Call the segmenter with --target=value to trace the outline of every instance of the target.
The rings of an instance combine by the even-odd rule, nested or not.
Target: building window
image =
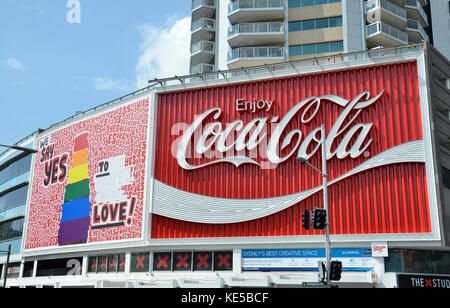
[[[97,271],[97,256],[90,256],[88,259],[88,273],[96,273]]]
[[[190,252],[174,252],[173,255],[173,266],[172,264],[173,271],[191,271],[192,269],[192,253]]]
[[[342,18],[341,16],[339,17],[323,18],[319,19],[299,21],[293,22],[289,22],[289,32],[302,31],[327,28],[336,27],[341,27],[342,25]]]
[[[185,252],[153,252],[153,271],[231,271],[233,268],[233,255],[232,251],[220,251],[216,252],[210,251],[198,251],[192,252],[189,251]]]
[[[0,197],[0,212],[22,205],[25,205],[26,203],[28,191],[28,185],[26,185],[19,188],[9,192],[1,196]]]
[[[106,256],[88,256],[88,273],[120,273],[125,271],[125,254],[114,254]]]
[[[24,265],[23,273],[23,277],[31,277],[33,276],[34,262],[32,261],[28,262],[25,262]]]
[[[196,271],[212,271],[213,269],[213,252],[194,252],[193,255],[193,270]]]
[[[32,155],[28,155],[18,160],[13,162],[6,167],[0,170],[0,184],[2,184],[13,178],[26,172],[30,170],[31,162]]]
[[[81,275],[82,273],[83,261],[83,257],[76,257],[72,258],[60,259],[40,260],[37,262],[36,277],[58,276],[64,276]]]
[[[450,189],[450,170],[443,167],[442,170],[443,184],[445,187]]]
[[[150,253],[148,252],[143,252],[141,253],[133,253],[131,254],[130,271],[133,272],[149,272],[150,266]]]
[[[294,8],[311,6],[327,4],[340,2],[343,0],[289,0],[288,3],[288,7],[290,8]]]
[[[15,238],[21,237],[24,223],[24,218],[20,218],[20,219],[0,223],[0,241],[3,241]]]
[[[450,252],[446,251],[413,250],[399,249],[389,249],[389,257],[385,258],[385,271],[388,272],[416,273],[421,274],[442,274],[446,275],[450,274]]]
[[[214,252],[214,271],[231,271],[233,268],[233,255],[232,251],[222,251],[220,252]]]
[[[334,42],[328,42],[322,43],[310,44],[291,46],[289,48],[289,56],[298,56],[318,54],[322,53],[335,52],[339,52],[343,51],[343,41],[338,41]]]
[[[155,252],[153,255],[153,271],[172,271],[172,253],[170,252]]]
[[[19,278],[20,274],[20,267],[21,263],[20,262],[16,262],[14,263],[10,263],[8,267],[7,277],[8,279],[13,278],[13,279],[18,278]]]

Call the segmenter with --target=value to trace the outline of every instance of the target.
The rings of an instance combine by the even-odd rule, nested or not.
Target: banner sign
[[[398,288],[429,288],[446,289],[450,289],[450,275],[439,275],[417,274],[397,274]]]
[[[318,261],[326,262],[326,256],[325,249],[264,249],[260,250],[242,250],[242,270],[247,271],[318,271]],[[343,265],[342,271],[368,271],[373,270],[374,265],[371,250],[370,248],[335,248],[331,250],[332,261],[341,261]]]
[[[256,237],[315,235],[314,231],[304,231],[301,225],[301,213],[306,209],[312,210],[323,204],[322,175],[300,161],[305,159],[318,168],[322,165],[321,148],[325,147],[327,164],[330,229],[331,235],[376,235],[380,241],[393,234],[429,234],[433,232],[428,186],[426,124],[421,108],[427,108],[426,102],[421,102],[417,61],[409,61],[290,76],[274,79],[259,80],[208,87],[158,93],[155,163],[154,171],[151,237],[155,239],[185,238]],[[321,125],[325,125],[325,136],[321,136]]]
[[[35,156],[33,176],[26,233],[25,250],[82,244],[142,239],[145,177],[147,157],[147,145],[149,98],[144,98],[101,114],[77,122],[38,139],[36,146],[39,152]]]

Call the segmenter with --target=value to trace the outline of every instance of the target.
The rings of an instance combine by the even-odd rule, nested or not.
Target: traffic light
[[[326,267],[324,262],[320,261],[318,263],[318,281],[320,282],[324,282],[326,279]]]
[[[312,222],[312,228],[317,230],[321,230],[325,229],[327,221],[327,211],[323,209],[318,209],[316,208],[313,213]]]
[[[342,262],[338,261],[332,261],[330,265],[330,280],[333,281],[338,281],[341,279],[342,267]]]
[[[310,228],[310,211],[306,209],[305,209],[302,215],[302,223],[303,227],[305,230],[309,230]]]

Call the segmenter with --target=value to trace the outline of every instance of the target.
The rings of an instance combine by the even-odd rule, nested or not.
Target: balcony
[[[203,40],[208,41],[214,41],[216,24],[214,19],[204,18],[202,18],[192,22],[191,29],[192,36],[191,37],[191,42],[192,46],[195,43]]]
[[[236,68],[245,67],[275,63],[284,61],[284,47],[243,47],[232,50],[228,55],[228,65],[230,69]]]
[[[421,3],[417,0],[405,0],[405,7],[407,14],[407,18],[410,19],[419,20],[421,24],[423,27],[427,27],[429,25],[428,22],[428,16],[427,14],[422,7]]]
[[[366,18],[369,23],[374,23],[380,21],[391,25],[397,28],[402,29],[406,28],[407,17],[406,10],[386,0],[369,0],[365,2],[366,14]]]
[[[214,18],[215,16],[216,7],[215,0],[192,0],[192,19],[195,20],[202,18]]]
[[[228,11],[228,18],[231,24],[235,24],[239,22],[253,22],[275,20],[280,20],[284,18],[284,1],[280,0],[238,0],[230,3]]]
[[[284,35],[285,33],[284,28],[284,24],[281,22],[264,22],[262,23],[245,23],[237,24],[229,28],[228,38],[228,42],[231,47],[232,48],[248,46],[265,45],[277,44],[280,45],[284,43],[285,39]]]
[[[397,29],[389,25],[382,22],[377,22],[372,24],[371,24],[366,27],[367,35],[366,35],[369,48],[377,46],[392,47],[407,44],[408,42],[408,35],[404,32]]]
[[[190,73],[192,74],[196,74],[200,73],[200,74],[213,72],[215,69],[214,65],[210,64],[201,63],[191,67]]]
[[[407,22],[407,26],[406,31],[408,35],[408,39],[410,42],[414,42],[419,43],[423,41],[424,40],[429,42],[429,37],[428,35],[420,23],[416,20],[408,20]]]
[[[214,59],[215,53],[215,43],[210,41],[200,41],[191,45],[191,66],[194,66],[201,63],[209,63]]]

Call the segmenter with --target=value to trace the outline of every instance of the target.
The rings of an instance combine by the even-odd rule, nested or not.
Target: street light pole
[[[327,279],[326,278],[327,286],[331,284],[330,278],[331,260],[330,235],[329,237],[329,222],[328,199],[328,182],[326,148],[326,144],[325,125],[322,125],[321,129],[322,135],[322,167],[323,189],[323,195],[324,209],[327,213],[326,217],[325,234],[326,239],[325,242],[326,257]]]
[[[322,149],[322,170],[320,170],[303,158],[298,158],[298,160],[306,164],[315,170],[322,175],[323,183],[323,197],[324,209],[327,213],[326,217],[325,232],[325,240],[326,262],[326,267],[327,271],[326,278],[326,284],[329,285],[331,284],[330,278],[331,258],[330,237],[329,232],[328,197],[328,178],[327,169],[326,136],[325,125],[321,125],[321,131],[322,139],[321,137]]]
[[[34,154],[32,153],[37,153],[38,151],[34,149],[27,148],[18,146],[12,146],[8,145],[0,144],[1,147],[4,147],[13,149],[25,152],[25,153]]]
[[[8,270],[10,258],[11,252],[11,244],[9,244],[8,249],[8,251],[0,251],[0,252],[5,253],[7,253],[7,261],[6,261],[4,273],[5,273],[3,288],[6,288],[7,278],[8,274]]]

